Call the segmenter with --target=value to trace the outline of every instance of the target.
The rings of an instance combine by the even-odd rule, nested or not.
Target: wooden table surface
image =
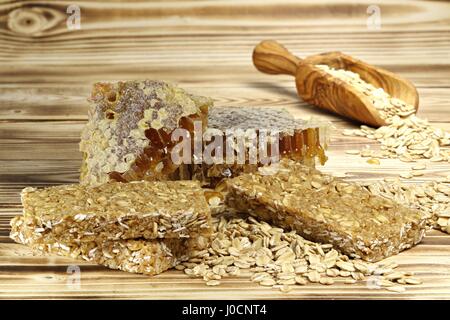
[[[191,279],[180,272],[171,271],[155,277],[150,277],[109,270],[89,263],[58,257],[33,256],[26,247],[14,243],[9,238],[9,220],[21,211],[19,192],[25,186],[39,187],[76,182],[81,159],[78,147],[80,129],[86,121],[87,105],[86,98],[93,82],[100,80],[142,79],[146,78],[170,80],[193,92],[213,97],[217,106],[259,106],[288,109],[298,117],[315,116],[333,121],[335,128],[328,154],[330,159],[323,169],[328,172],[343,173],[356,180],[377,180],[407,170],[410,165],[394,160],[382,160],[379,166],[368,164],[357,156],[345,155],[344,150],[357,148],[374,142],[361,138],[342,137],[338,132],[343,128],[356,128],[355,124],[338,117],[317,110],[297,99],[293,79],[288,76],[269,76],[257,72],[251,62],[252,48],[262,39],[272,38],[282,42],[300,56],[339,50],[407,77],[417,86],[421,98],[419,116],[426,117],[437,126],[450,130],[450,4],[442,1],[361,1],[357,4],[346,1],[321,0],[317,1],[157,1],[153,2],[51,1],[0,1],[0,298],[101,298],[224,299],[273,298],[278,299],[321,298],[391,299],[450,298],[450,236],[436,231],[430,232],[419,246],[390,259],[399,263],[402,270],[413,271],[425,281],[423,285],[410,287],[402,294],[370,289],[366,281],[351,286],[340,283],[331,286],[309,285],[297,288],[287,294],[252,284],[246,276],[225,279],[220,287],[206,287],[201,280]],[[82,12],[80,30],[69,30],[66,25],[68,5],[77,3]],[[450,173],[450,163],[435,163],[430,165],[426,175],[414,181],[431,180]],[[379,4],[381,16],[379,31],[366,27],[367,9],[372,2]],[[78,265],[81,271],[80,288],[72,286],[69,265]]]

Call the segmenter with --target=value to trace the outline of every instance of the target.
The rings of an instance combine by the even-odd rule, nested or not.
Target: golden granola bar
[[[72,241],[62,240],[50,230],[38,226],[37,221],[34,217],[19,216],[12,219],[10,237],[15,241],[29,246],[33,249],[43,253],[55,254],[75,258],[80,258],[100,264],[112,269],[117,269],[129,272],[155,275],[175,266],[180,262],[187,260],[191,254],[206,247],[209,239],[203,238],[146,240],[140,239],[133,239],[112,241],[94,237],[86,236],[79,239],[72,239]]]
[[[178,180],[187,178],[187,168],[185,164],[176,165],[172,162],[171,151],[178,141],[171,141],[171,135],[174,129],[181,128],[185,129],[192,134],[194,130],[194,121],[200,121],[204,129],[207,124],[208,109],[212,104],[212,100],[208,98],[189,94],[182,89],[161,81],[144,80],[146,81],[130,81],[114,83],[98,83],[94,85],[90,100],[91,104],[88,121],[81,134],[80,150],[83,154],[83,159],[80,178],[81,184],[97,185],[112,180],[123,182],[141,180]]]
[[[255,107],[244,108],[240,107],[216,107],[209,110],[208,121],[208,129],[211,135],[223,134],[223,145],[226,146],[226,132],[232,132],[236,134],[240,131],[245,137],[245,163],[239,163],[235,154],[236,161],[232,163],[196,164],[192,166],[192,177],[204,182],[213,188],[225,178],[233,177],[243,173],[248,173],[256,171],[258,167],[263,165],[259,160],[250,162],[251,149],[261,147],[250,140],[253,138],[258,140],[262,129],[267,133],[278,132],[278,140],[279,158],[286,158],[295,160],[311,166],[315,165],[316,159],[323,165],[327,159],[323,150],[327,147],[327,124],[323,123],[294,119],[292,115],[284,109],[261,108]],[[224,147],[222,157],[225,161],[226,156]],[[208,147],[208,142],[204,142],[204,149]]]
[[[329,243],[346,255],[370,261],[376,261],[398,253],[419,243],[425,234],[426,220],[418,211],[404,207],[389,199],[375,195],[360,185],[344,181],[292,161],[283,160],[279,164],[261,168],[259,172],[240,176],[229,181],[229,193],[226,200],[228,205],[242,212],[246,212],[284,228],[295,230],[306,239],[317,242]]]
[[[199,183],[195,181],[177,181],[155,182],[140,181],[131,183],[111,182],[95,187],[91,187],[84,185],[62,185],[39,190],[34,188],[25,188],[22,192],[23,213],[25,217],[33,217],[37,219],[37,226],[46,229],[51,229],[55,236],[63,240],[92,235],[110,240],[142,238],[146,239],[167,238],[182,238],[202,236],[207,236],[211,233],[210,222],[210,211]]]

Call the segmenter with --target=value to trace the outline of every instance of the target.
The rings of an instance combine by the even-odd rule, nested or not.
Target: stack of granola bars
[[[73,257],[78,257],[104,265],[110,268],[153,275],[164,271],[189,258],[189,253],[207,248],[211,231],[210,222],[210,211],[198,182],[188,181],[148,182],[140,181],[131,183],[111,182],[95,187],[79,185],[63,185],[40,190],[33,188],[27,188],[22,191],[23,215],[13,219],[11,223],[12,228],[11,237],[17,242],[29,245],[39,251]]]

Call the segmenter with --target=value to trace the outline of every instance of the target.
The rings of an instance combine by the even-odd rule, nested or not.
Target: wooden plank
[[[367,15],[366,10],[371,3],[349,4],[338,1],[319,1],[312,4],[295,1],[265,2],[254,1],[216,1],[188,3],[146,2],[131,3],[129,7],[119,4],[111,5],[100,2],[80,2],[83,17],[81,30],[69,32],[65,27],[65,4],[43,1],[37,10],[22,8],[18,5],[6,4],[0,5],[4,17],[0,34],[0,61],[4,62],[1,72],[0,83],[8,85],[15,82],[38,83],[46,82],[55,85],[69,80],[66,75],[70,74],[70,82],[88,83],[100,79],[110,80],[153,77],[179,81],[180,74],[187,75],[193,81],[209,80],[221,83],[228,78],[252,80],[257,72],[250,65],[251,51],[255,44],[263,38],[276,38],[287,45],[292,50],[302,56],[338,49],[372,63],[399,72],[419,85],[440,86],[449,86],[448,72],[449,32],[446,26],[449,3],[383,1],[378,4],[383,12],[382,29],[376,32],[367,29],[366,24]],[[10,20],[20,12],[25,12],[41,23],[34,29],[28,29],[21,24]],[[336,10],[332,18],[320,19],[329,15],[330,10]],[[179,60],[181,51],[183,64],[174,66]],[[214,65],[217,71],[210,73],[209,65]],[[28,50],[21,50],[25,44]],[[16,52],[21,52],[18,60]]]
[[[249,51],[243,65],[235,65],[231,64],[225,65],[221,62],[215,62],[214,72],[206,65],[193,66],[189,64],[182,65],[184,67],[162,66],[154,62],[148,63],[136,63],[130,61],[115,65],[106,65],[102,64],[78,66],[66,65],[63,70],[46,66],[31,66],[27,65],[19,67],[2,66],[0,82],[1,85],[11,85],[11,83],[41,83],[52,84],[57,88],[63,81],[69,84],[80,83],[91,84],[98,81],[117,81],[127,79],[162,79],[174,82],[180,82],[181,78],[184,82],[213,82],[222,84],[231,78],[237,80],[257,83],[263,81],[267,81],[268,76],[256,72],[250,61],[251,51]],[[401,66],[397,63],[393,65],[385,65],[365,59],[366,61],[399,74],[409,79],[419,86],[438,87],[450,87],[447,75],[450,69],[448,65],[422,65],[417,68],[417,64]],[[280,77],[271,83],[281,83],[285,81],[289,84],[293,83],[291,77]],[[70,80],[65,79],[70,73]]]
[[[170,271],[154,277],[149,277],[108,270],[85,262],[59,257],[32,256],[32,252],[26,247],[15,244],[0,244],[0,297],[10,297],[33,298],[44,296],[50,298],[70,297],[79,298],[108,298],[112,290],[116,291],[115,298],[166,298],[171,297],[195,299],[202,299],[207,297],[222,298],[228,298],[232,290],[234,299],[262,299],[266,298],[275,299],[297,298],[320,299],[329,297],[361,299],[376,298],[404,298],[416,296],[431,298],[445,298],[450,288],[449,284],[441,280],[450,273],[449,242],[447,236],[446,250],[431,250],[439,247],[419,246],[388,260],[398,262],[402,269],[409,271],[414,270],[418,276],[424,280],[425,285],[409,287],[405,294],[398,294],[379,289],[369,289],[371,282],[363,282],[353,285],[347,285],[339,282],[332,286],[309,285],[298,287],[286,294],[273,289],[263,288],[249,281],[249,276],[245,274],[241,276],[224,279],[222,285],[218,287],[208,288],[201,280],[188,278],[178,271]],[[69,276],[66,271],[68,266],[76,263],[80,268],[81,274],[81,290],[73,290],[68,284]]]
[[[75,66],[79,68],[78,73],[100,65],[113,67],[132,62],[136,65],[154,64],[160,66],[169,67],[181,59],[189,68],[203,66],[207,63],[214,65],[247,67],[250,60],[253,48],[261,39],[262,35],[244,37],[231,37],[219,34],[198,39],[198,36],[184,37],[177,39],[158,37],[157,43],[155,37],[148,36],[139,47],[129,43],[130,37],[114,38],[114,42],[109,41],[102,49],[102,43],[95,42],[99,45],[93,46],[95,38],[85,44],[65,39],[61,39],[50,44],[40,43],[33,45],[24,54],[21,60],[16,61],[14,53],[17,48],[0,49],[0,61],[15,61],[15,65],[5,69],[7,71],[13,68],[19,72],[25,68],[38,71],[41,66],[53,65],[51,69],[42,72],[49,75],[62,73],[65,69],[56,66]],[[350,33],[340,35],[333,41],[329,41],[329,35],[303,35],[295,32],[288,37],[284,36],[276,36],[277,40],[283,43],[300,57],[331,51],[338,47],[344,52],[358,57],[371,63],[386,67],[391,66],[401,71],[407,66],[415,70],[427,67],[433,70],[446,65],[446,61],[450,44],[448,40],[449,33],[444,32],[408,33],[404,34],[396,33],[387,40],[383,40],[384,34],[367,32],[357,35]],[[50,51],[43,55],[37,54],[44,48]],[[389,60],[384,59],[384,55],[391,55]],[[8,46],[8,40],[1,41]],[[18,47],[23,44],[14,44]],[[42,79],[46,82],[50,79]],[[384,51],[381,56],[380,50]]]
[[[90,84],[68,84],[64,83],[56,85],[38,84],[22,85],[18,88],[0,85],[0,121],[55,120],[63,121],[72,120],[87,120],[87,113],[88,105],[87,98],[90,93]],[[265,75],[257,78],[262,82],[250,81],[231,81],[207,84],[203,82],[195,83],[182,81],[178,84],[190,92],[207,96],[213,97],[215,106],[229,106],[250,107],[254,106],[284,108],[300,117],[320,116],[330,121],[348,121],[319,110],[299,99],[296,93],[294,79],[283,77]],[[449,118],[442,118],[441,112],[443,108],[447,107],[448,88],[432,88],[424,87],[418,89],[420,97],[419,115],[432,121],[447,122]]]
[[[85,121],[49,121],[45,122],[11,122],[3,123],[0,127],[0,160],[44,159],[46,160],[81,159],[81,155],[78,150],[79,136]],[[366,139],[360,139],[352,140],[341,135],[335,130],[332,134],[332,148],[343,151],[351,144],[350,140],[360,144],[376,145],[376,142]],[[334,123],[336,130],[352,127],[356,127],[354,124],[341,122]],[[450,122],[437,122],[435,125],[448,131],[450,128]],[[448,119],[443,116],[442,119]]]
[[[84,35],[95,32],[104,37],[105,33],[110,31],[109,35],[119,36],[134,31],[138,31],[133,35],[140,36],[149,29],[156,35],[201,33],[214,34],[224,32],[240,32],[244,28],[254,33],[273,32],[289,33],[293,27],[300,28],[307,34],[315,31],[335,33],[345,30],[366,29],[367,7],[372,3],[368,0],[357,3],[348,3],[337,0],[321,0],[311,3],[292,0],[272,1],[262,1],[253,0],[244,2],[237,0],[227,1],[214,1],[176,2],[175,1],[153,2],[128,2],[126,6],[122,3],[74,1],[70,3],[78,4],[82,10]],[[406,30],[446,30],[448,3],[443,3],[392,1],[385,0],[377,2],[383,12],[383,27],[387,30],[397,31]],[[10,24],[2,32],[5,38],[14,38],[18,41],[24,41],[25,36],[48,39],[77,37],[68,35],[64,23],[66,16],[65,11],[67,4],[49,1],[42,1],[39,11],[30,12],[40,18],[44,18],[39,28],[32,29],[19,24]],[[5,15],[14,10],[23,10],[22,5],[9,3],[0,5],[0,9]],[[337,27],[332,30],[330,26]]]

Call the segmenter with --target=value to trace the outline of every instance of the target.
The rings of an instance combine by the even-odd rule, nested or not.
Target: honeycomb
[[[112,83],[95,83],[90,99],[91,105],[89,112],[89,119],[81,134],[80,150],[83,154],[83,161],[81,169],[80,182],[84,184],[98,185],[111,180],[122,182],[138,180],[173,180],[189,178],[187,165],[175,165],[171,159],[171,151],[178,142],[170,140],[173,130],[180,128],[187,129],[191,135],[194,129],[194,121],[201,121],[202,127],[206,129],[208,109],[212,104],[212,100],[205,97],[193,95],[180,88],[165,82],[159,81],[146,80]]]
[[[309,166],[314,167],[317,159],[323,165],[327,159],[324,150],[327,146],[327,125],[323,123],[294,119],[292,115],[287,111],[283,109],[261,108],[253,107],[249,108],[235,107],[216,107],[210,109],[208,119],[208,128],[217,132],[225,133],[227,131],[237,132],[239,130],[245,131],[251,129],[259,135],[262,128],[268,132],[279,132],[279,138],[278,145],[280,158],[286,158],[297,161]],[[192,173],[193,178],[202,181],[207,185],[211,187],[217,187],[224,178],[232,177],[244,173],[248,173],[256,171],[259,166],[264,165],[260,162],[254,163],[250,163],[250,149],[255,147],[246,145],[245,164],[231,163],[215,164],[209,165],[204,163],[193,166]],[[270,154],[273,144],[269,144],[268,149],[268,154]],[[225,159],[225,148],[222,148],[222,158]],[[223,146],[226,142],[226,135],[224,134]],[[209,144],[205,143],[205,148]]]

